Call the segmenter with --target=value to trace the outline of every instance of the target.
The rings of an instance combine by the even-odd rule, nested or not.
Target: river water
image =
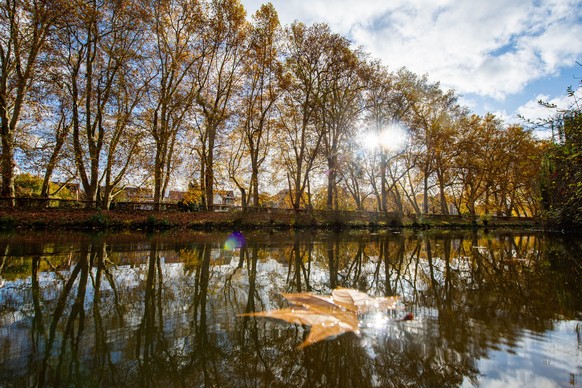
[[[582,241],[572,237],[528,232],[404,231],[347,232],[293,231],[219,233],[173,232],[154,234],[122,233],[93,235],[69,232],[17,232],[0,234],[0,387],[58,386],[245,387],[281,386],[326,387],[474,386],[491,387],[582,387]],[[255,317],[239,316],[247,312],[272,310],[287,306],[281,293],[307,292],[324,295],[339,287],[358,289],[372,296],[400,296],[397,308],[360,316],[360,335],[348,333],[299,349],[310,327]],[[406,314],[413,314],[414,320],[400,321]]]

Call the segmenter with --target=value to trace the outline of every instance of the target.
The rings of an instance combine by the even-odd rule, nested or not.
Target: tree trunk
[[[206,158],[205,163],[205,175],[204,173],[205,188],[206,204],[207,210],[213,210],[213,186],[214,182],[213,163],[213,157],[214,145],[216,133],[216,129],[209,129],[208,142],[208,146]]]
[[[381,196],[380,211],[387,212],[387,181],[386,177],[387,167],[387,161],[386,157],[383,153],[381,156],[380,167],[381,182],[380,193]]]
[[[327,210],[332,210],[334,206],[333,205],[333,196],[335,187],[336,171],[336,156],[331,156],[327,158],[328,166],[328,174],[327,197]],[[337,211],[337,205],[336,208]]]
[[[243,187],[239,187],[239,189],[241,193],[241,207],[246,210],[248,206],[247,202],[247,198],[246,191]]]
[[[395,186],[391,191],[392,195],[395,202],[397,211],[399,214],[403,214],[403,208],[402,199],[400,194],[396,188]]]
[[[298,168],[298,172],[296,178],[297,179],[295,183],[294,191],[294,195],[293,206],[294,210],[299,210],[300,206],[301,198],[301,191],[300,189],[301,175]]]
[[[423,182],[424,182],[423,193],[423,214],[428,214],[429,209],[428,194],[428,175],[425,170],[425,172]]]
[[[445,182],[443,174],[440,169],[437,169],[437,177],[439,189],[440,209],[441,214],[447,215],[449,214],[448,207],[445,190]]]
[[[6,135],[4,127],[2,130],[2,151],[1,156],[2,180],[1,195],[5,198],[10,198],[6,204],[11,207],[15,206],[13,198],[15,194],[14,189],[14,151],[11,131],[6,128]]]
[[[159,211],[161,199],[161,195],[163,169],[164,166],[162,152],[160,145],[158,144],[156,152],[154,170],[154,209]]]
[[[253,162],[252,172],[251,174],[252,196],[252,202],[255,207],[259,207],[259,199],[258,178],[258,167],[256,166],[254,160]]]
[[[48,198],[49,194],[50,182],[55,168],[57,164],[58,158],[68,131],[66,131],[63,135],[62,131],[57,137],[57,141],[50,158],[44,175],[43,182],[41,189],[41,197]]]

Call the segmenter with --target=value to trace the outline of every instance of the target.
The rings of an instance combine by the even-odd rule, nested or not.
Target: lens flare
[[[246,243],[244,236],[241,232],[232,232],[227,238],[224,244],[224,249],[233,251],[231,250],[239,249],[245,246],[245,241]]]

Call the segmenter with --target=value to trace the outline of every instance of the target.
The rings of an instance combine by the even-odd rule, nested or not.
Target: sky
[[[537,103],[540,99],[565,108],[573,101],[565,96],[569,85],[579,91],[582,76],[582,46],[582,0],[322,0],[272,0],[282,24],[286,25],[298,20],[308,25],[318,22],[325,22],[336,32],[348,38],[355,47],[360,46],[394,71],[403,66],[420,75],[426,74],[431,82],[439,82],[444,90],[454,89],[462,104],[477,114],[493,113],[507,122],[519,122],[518,115],[534,120],[547,117],[553,113]],[[250,17],[265,0],[241,0]]]

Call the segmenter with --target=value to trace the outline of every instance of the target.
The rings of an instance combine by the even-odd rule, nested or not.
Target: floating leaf
[[[376,298],[354,289],[339,288],[332,291],[333,302],[339,305],[350,311],[353,311],[357,313],[366,313],[373,310],[386,309],[394,309],[399,298],[397,297],[380,297]]]
[[[359,323],[357,314],[368,312],[374,309],[393,309],[399,297],[375,298],[356,290],[341,288],[333,291],[331,296],[324,296],[307,293],[286,293],[282,294],[288,301],[291,307],[270,311],[241,314],[245,316],[263,317],[276,319],[291,323],[311,326],[308,337],[299,347],[299,349],[325,339],[349,332],[359,335]]]
[[[340,306],[335,305],[330,297],[322,296],[309,293],[282,293],[281,295],[292,305],[302,306],[306,308],[312,308],[317,307],[333,309],[336,308],[340,308]]]
[[[330,311],[324,308],[317,307],[313,308],[296,307],[249,314],[247,315],[279,319],[291,323],[311,326],[308,337],[298,348],[302,348],[309,345],[327,338],[332,337],[348,332],[352,332],[359,334],[358,320],[354,314],[350,314],[346,312],[338,314],[338,311]]]

